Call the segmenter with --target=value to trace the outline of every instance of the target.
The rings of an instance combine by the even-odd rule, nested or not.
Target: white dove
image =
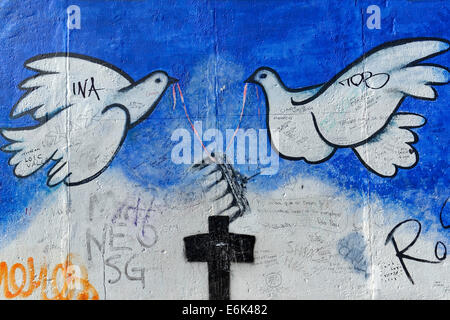
[[[328,82],[320,85],[297,89],[288,89],[273,69],[266,67],[258,68],[245,82],[259,84],[262,88],[266,97],[267,115],[267,125],[273,146],[282,157],[314,163],[320,163],[329,159],[338,148],[351,148],[366,168],[382,177],[394,177],[398,168],[413,168],[418,162],[418,153],[411,145],[418,141],[417,135],[409,129],[424,126],[426,119],[418,114],[396,112],[407,96],[427,100],[435,100],[438,95],[432,85],[440,85],[449,83],[449,72],[447,68],[433,64],[418,64],[424,60],[445,52],[450,48],[447,40],[432,38],[414,38],[386,43],[369,51],[347,67]]]
[[[8,162],[14,167],[13,173],[18,177],[27,177],[35,172],[52,159],[55,163],[48,173],[47,186],[54,186],[62,182],[70,186],[86,183],[97,177],[108,167],[124,141],[128,130],[142,121],[151,114],[168,87],[177,80],[168,76],[165,71],[155,71],[136,82],[127,74],[109,63],[87,56],[70,53],[54,53],[33,57],[25,62],[25,67],[39,73],[19,83],[19,88],[27,91],[11,110],[10,117],[14,119],[29,113],[40,123],[35,126],[29,127],[1,129],[1,135],[12,143],[2,146],[2,151],[15,153]]]

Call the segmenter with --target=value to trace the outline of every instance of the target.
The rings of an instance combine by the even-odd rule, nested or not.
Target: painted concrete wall
[[[449,238],[448,120],[449,83],[448,1],[317,1],[88,1],[0,1],[0,84],[0,122],[2,137],[0,196],[3,211],[0,217],[0,298],[5,299],[195,299],[228,298],[219,285],[229,283],[230,299],[450,299],[449,261],[446,257]],[[208,229],[208,217],[230,217],[229,229]]]

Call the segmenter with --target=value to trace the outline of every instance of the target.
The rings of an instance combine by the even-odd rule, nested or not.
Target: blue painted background
[[[18,83],[33,73],[23,67],[24,61],[35,55],[52,52],[69,51],[96,57],[116,65],[136,80],[156,69],[163,69],[180,80],[192,120],[202,120],[204,128],[235,128],[239,118],[244,80],[258,67],[265,65],[276,69],[289,87],[309,86],[327,81],[364,52],[384,42],[403,38],[424,36],[450,39],[448,20],[450,7],[446,1],[369,0],[237,1],[188,1],[184,0],[136,1],[79,0],[11,1],[0,1],[0,93],[0,127],[13,127],[33,123],[29,116],[13,121],[8,118],[10,109],[23,93],[17,87]],[[292,177],[301,174],[317,177],[345,189],[365,194],[368,190],[382,198],[385,206],[401,206],[421,221],[425,230],[438,221],[439,209],[449,194],[448,160],[449,128],[448,104],[450,100],[449,87],[437,87],[439,98],[435,103],[407,98],[399,110],[420,113],[428,119],[426,126],[417,130],[420,140],[415,146],[420,154],[419,164],[411,170],[400,170],[395,178],[384,179],[369,172],[363,167],[351,150],[340,150],[327,162],[317,165],[309,165],[303,162],[282,160],[279,173],[275,176],[259,176],[251,182],[252,188],[263,191],[280,187]],[[190,128],[180,104],[172,111],[172,96],[169,90],[159,106],[149,118],[130,131],[121,150],[111,165],[123,169],[129,177],[144,187],[155,184],[165,187],[178,184],[184,179],[186,166],[175,165],[170,160],[170,153],[174,143],[169,139],[175,128]],[[45,185],[46,169],[26,179],[16,179],[7,163],[8,154],[0,153],[0,195],[2,210],[0,217],[0,245],[4,245],[24,223],[18,223],[32,198],[54,192]],[[248,102],[241,128],[266,128],[264,100],[257,101],[255,87],[249,87]],[[365,27],[366,9],[371,3],[381,7],[381,30],[370,30]],[[81,30],[66,30],[66,8],[73,3],[81,8]],[[428,61],[450,66],[450,57],[448,53]],[[254,173],[257,168],[237,167],[245,173]],[[229,89],[222,93],[218,88],[224,85]],[[450,239],[449,231],[443,231],[443,237]],[[259,104],[262,115],[256,113]]]

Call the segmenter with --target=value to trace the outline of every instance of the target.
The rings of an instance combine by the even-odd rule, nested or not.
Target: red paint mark
[[[161,94],[160,93],[156,91],[152,92],[148,92],[146,95],[147,97],[157,95]]]
[[[245,106],[247,90],[248,84],[245,84],[244,89],[243,96],[242,107],[240,115],[240,118],[238,124],[234,133],[226,149],[226,152],[232,143],[233,143],[235,135],[236,135],[240,127],[240,126],[243,116]]]
[[[178,90],[180,95],[181,102],[182,102],[186,117],[190,124],[193,131],[197,137],[197,138],[202,146],[202,147],[206,152],[207,153],[209,158],[214,162],[216,162],[215,158],[213,157],[203,144],[202,139],[199,135],[199,134],[191,120],[188,114],[187,108],[185,103],[184,99],[179,83],[177,83]]]
[[[176,96],[175,85],[173,85],[172,88],[172,94],[174,103],[173,104],[173,110],[175,110],[177,99],[176,101]]]

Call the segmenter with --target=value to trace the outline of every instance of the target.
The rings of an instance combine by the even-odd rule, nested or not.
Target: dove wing
[[[19,83],[19,88],[27,91],[13,107],[10,114],[10,118],[18,118],[30,112],[34,119],[43,122],[54,116],[63,109],[77,105],[82,104],[88,107],[101,108],[105,106],[105,100],[108,95],[113,94],[118,90],[133,83],[133,79],[128,75],[116,67],[106,62],[87,56],[69,53],[54,53],[33,57],[25,62],[25,67],[39,73]]]
[[[385,128],[400,105],[408,95],[418,99],[435,100],[438,95],[432,85],[438,85],[448,83],[449,79],[448,69],[439,65],[429,64],[418,64],[423,60],[446,52],[449,48],[449,42],[445,40],[427,38],[402,40],[385,44],[370,51],[350,65],[326,84],[312,97],[303,101],[297,101],[291,98],[292,105],[301,105],[310,104],[314,124],[321,137],[330,144],[337,147],[353,147],[359,145]]]
[[[47,184],[53,186],[62,182],[69,186],[82,184],[92,180],[101,174],[109,165],[119,150],[126,136],[130,120],[129,114],[126,108],[121,105],[112,105],[103,109],[101,114],[84,127],[74,126],[69,129],[68,142],[59,145],[52,159],[58,162],[49,170]]]
[[[108,167],[120,148],[126,136],[130,121],[130,116],[128,110],[123,105],[115,104],[106,107],[88,121],[82,122],[76,121],[67,125],[66,121],[72,108],[66,108],[44,123],[33,127],[23,128],[5,129],[1,131],[2,136],[12,143],[2,147],[2,151],[14,153],[8,163],[14,167],[14,174],[18,177],[26,177],[34,173],[51,160],[56,161],[48,173],[47,185],[54,186],[62,182],[68,185],[76,185],[85,183],[97,177]]]

